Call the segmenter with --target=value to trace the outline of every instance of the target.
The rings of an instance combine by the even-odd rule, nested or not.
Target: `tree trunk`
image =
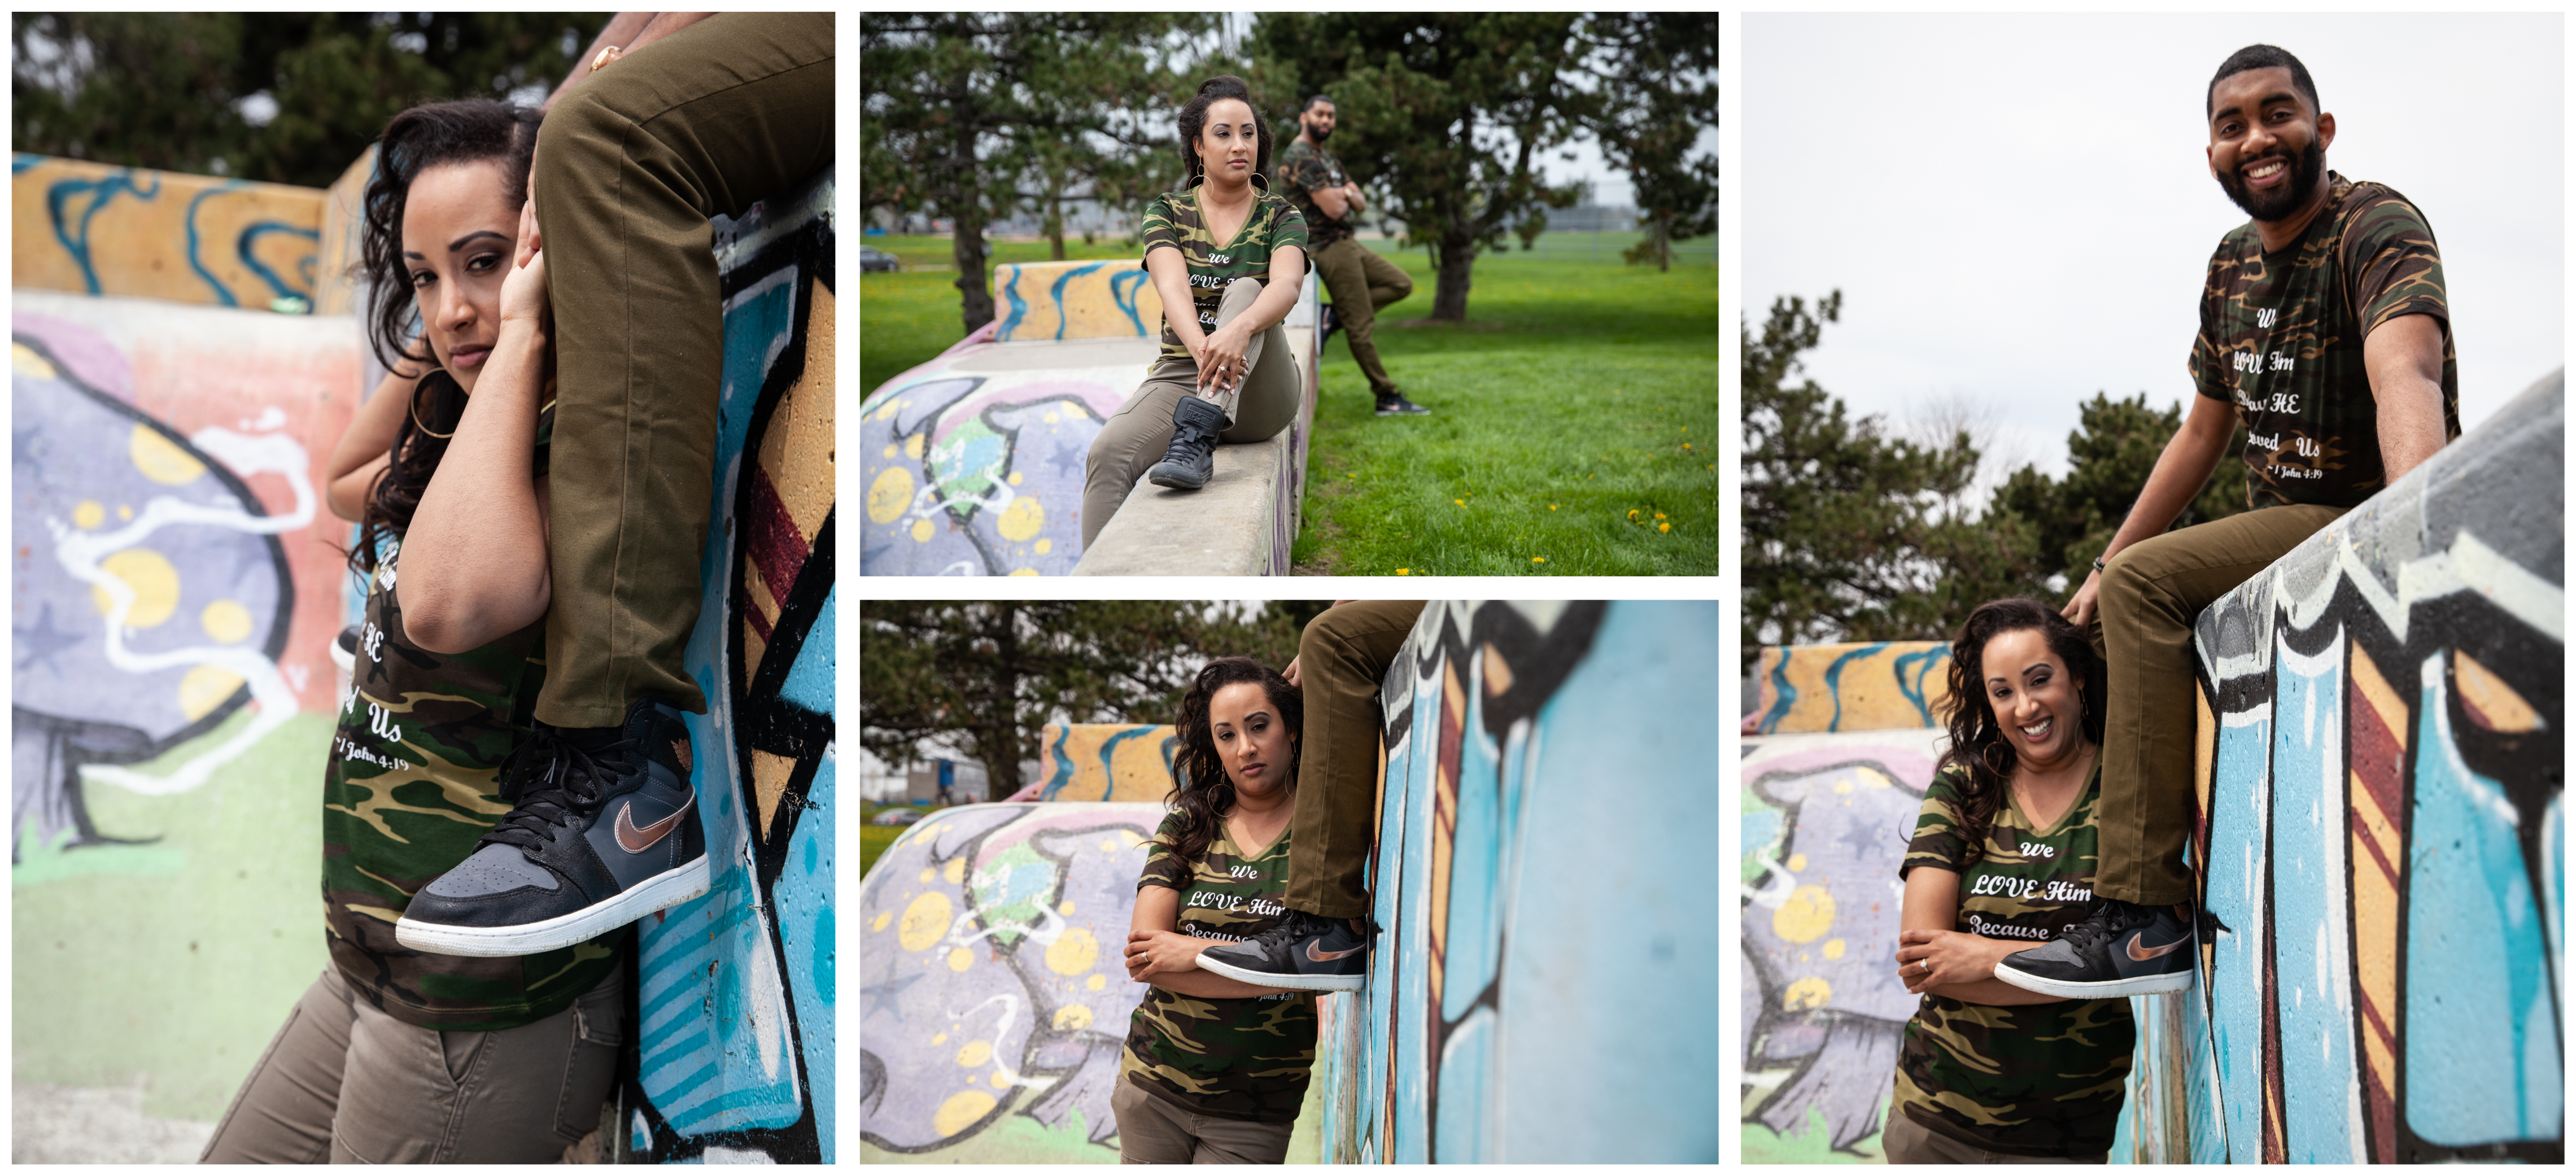
[[[994,305],[985,264],[987,255],[982,236],[984,225],[979,204],[969,200],[954,210],[953,257],[959,274],[954,283],[962,294],[962,320],[965,334],[970,335],[994,318]]]
[[[1652,223],[1652,238],[1660,272],[1669,273],[1671,256],[1670,215],[1658,215]]]
[[[1472,284],[1471,275],[1476,246],[1474,238],[1461,231],[1453,229],[1442,234],[1436,245],[1437,287],[1430,317],[1433,321],[1459,323],[1466,322],[1468,297]]]
[[[1052,247],[1052,261],[1066,260],[1061,199],[1060,195],[1050,194],[1048,201],[1047,231]]]

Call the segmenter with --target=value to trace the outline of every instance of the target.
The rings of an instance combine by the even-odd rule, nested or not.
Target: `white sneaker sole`
[[[407,947],[436,954],[472,957],[509,957],[530,955],[575,945],[657,912],[704,895],[710,889],[710,859],[704,853],[695,860],[649,879],[611,899],[576,912],[530,924],[497,928],[437,924],[402,918],[396,924],[396,941]]]
[[[1301,975],[1285,976],[1262,973],[1212,960],[1203,954],[1198,959],[1199,967],[1214,974],[1263,987],[1307,991],[1356,991],[1364,985],[1365,975]]]
[[[2104,981],[2083,982],[2049,979],[2021,972],[1999,962],[1993,969],[1995,978],[2028,991],[2068,999],[2095,999],[2187,991],[2192,985],[2197,969]]]

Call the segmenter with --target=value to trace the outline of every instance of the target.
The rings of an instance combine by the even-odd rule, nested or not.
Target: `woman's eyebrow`
[[[448,250],[452,253],[460,251],[468,244],[482,237],[490,237],[509,242],[513,238],[489,229],[471,232],[451,242]]]

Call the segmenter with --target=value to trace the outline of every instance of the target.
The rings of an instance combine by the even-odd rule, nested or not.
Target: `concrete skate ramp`
[[[1115,1162],[1117,1126],[1108,1106],[1129,1021],[1147,986],[1127,980],[1121,961],[1145,844],[1166,814],[1160,803],[1001,803],[953,807],[917,824],[886,850],[863,882],[861,894],[859,1105],[863,1160],[982,1163]]]
[[[1008,799],[1016,801],[1108,801],[1161,803],[1172,790],[1172,762],[1177,749],[1176,729],[1170,725],[1049,723],[1042,730],[1042,758],[1037,779]]]
[[[1949,647],[1932,641],[1764,648],[1757,663],[1754,711],[1763,734],[1746,736],[1740,770],[1743,915],[1741,945],[1744,1162],[1875,1162],[1902,1030],[1916,1003],[1893,976],[1901,893],[1896,872],[1944,738],[1933,722],[1944,699]]]
[[[1388,745],[1372,879],[1381,934],[1364,990],[1325,998],[1321,1107],[1326,1162],[1718,1162],[1725,1010],[1712,996],[1722,957],[1705,866],[1720,833],[1718,690],[1724,609],[1715,602],[1437,603],[1428,606],[1384,684]]]
[[[998,318],[935,358],[884,383],[861,405],[861,476],[868,496],[859,570],[866,575],[1065,575],[1085,561],[1080,515],[1086,454],[1103,423],[1140,384],[1159,350],[1161,305],[1138,260],[1002,264],[993,271]],[[1315,396],[1317,288],[1311,275],[1287,323],[1306,393],[1298,421],[1269,442],[1219,448],[1217,483],[1189,496],[1147,487],[1135,492],[1102,540],[1095,574],[1285,574]],[[1173,513],[1201,523],[1189,531],[1198,544],[1184,551],[1163,551]]]
[[[2205,611],[2196,630],[2202,695],[2197,856],[2204,861],[2203,902],[2231,931],[2202,949],[2204,983],[2177,996],[2140,998],[2137,1064],[2116,1156],[2146,1162],[2405,1162],[2455,1160],[2563,1161],[2563,944],[2564,594],[2563,373],[2525,392],[2495,417]]]

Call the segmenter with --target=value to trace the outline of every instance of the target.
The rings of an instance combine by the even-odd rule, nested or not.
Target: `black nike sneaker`
[[[2092,999],[2184,991],[2190,987],[2197,962],[2193,921],[2168,905],[2148,906],[2104,898],[2084,920],[2061,931],[2057,938],[2037,948],[2010,954],[1994,967],[1994,977],[2026,990],[2069,999]]]
[[[1264,987],[1321,991],[1355,991],[1365,980],[1370,939],[1351,929],[1349,920],[1327,919],[1291,909],[1281,923],[1253,939],[1204,950],[1197,959],[1201,967],[1215,974]]]
[[[1212,402],[1189,395],[1176,404],[1174,418],[1175,430],[1164,457],[1147,471],[1147,480],[1156,485],[1176,489],[1195,490],[1205,485],[1212,475],[1214,448],[1229,422],[1224,411]]]
[[[621,727],[564,730],[541,723],[501,767],[501,797],[516,805],[462,863],[419,889],[396,924],[396,939],[405,946],[438,954],[483,957],[522,956],[571,946],[708,892],[711,873],[689,779],[690,736],[678,709],[649,698],[632,704]]]
[[[1323,304],[1320,310],[1320,317],[1322,328],[1317,340],[1317,347],[1319,351],[1328,343],[1333,334],[1339,330],[1341,325],[1333,304]]]
[[[1409,400],[1398,390],[1376,394],[1375,414],[1380,416],[1428,415],[1432,410]]]

